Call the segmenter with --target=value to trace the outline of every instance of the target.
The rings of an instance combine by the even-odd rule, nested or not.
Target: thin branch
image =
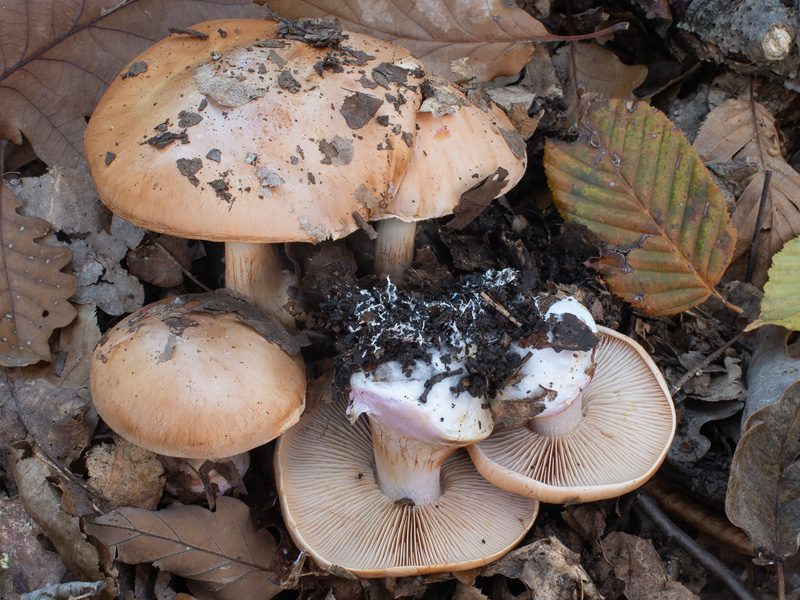
[[[743,336],[745,332],[739,332],[738,334],[703,360],[700,364],[687,371],[670,389],[670,394],[674,396],[690,378],[700,374],[706,367],[718,358],[729,348],[739,341]]]
[[[193,275],[173,256],[171,252],[158,241],[153,235],[149,235],[150,241],[157,247],[164,252],[168,259],[180,268],[184,276],[185,276],[206,292],[211,292],[212,290],[200,281]]]
[[[728,568],[706,550],[698,545],[696,541],[674,524],[661,510],[653,499],[643,492],[638,492],[635,501],[636,505],[667,537],[678,545],[700,564],[720,579],[739,600],[757,600],[754,596],[750,593]]]

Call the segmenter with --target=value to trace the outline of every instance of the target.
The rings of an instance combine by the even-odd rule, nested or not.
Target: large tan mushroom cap
[[[182,458],[222,458],[241,453],[274,439],[298,420],[304,408],[305,388],[305,370],[301,355],[290,356],[279,344],[267,339],[271,321],[257,324],[263,331],[257,331],[240,313],[221,310],[219,306],[202,307],[208,296],[196,295],[168,299],[149,305],[127,317],[108,332],[95,349],[92,360],[90,382],[92,398],[99,414],[113,430],[129,441],[157,453]],[[224,307],[239,307],[243,314],[257,310],[242,301],[228,298]]]
[[[440,217],[453,213],[463,194],[493,175],[500,167],[508,172],[505,185],[497,196],[513,188],[522,178],[527,164],[525,144],[504,112],[490,101],[486,111],[469,102],[464,94],[454,86],[441,83],[435,88],[443,99],[449,99],[449,106],[431,97],[423,105],[423,109],[417,116],[417,129],[413,159],[403,179],[397,195],[386,211],[375,218],[395,217],[407,222]],[[428,102],[435,104],[431,110],[425,110]],[[452,110],[452,113],[438,114],[444,110]]]
[[[276,24],[259,20],[227,20],[202,23],[191,28],[210,36],[205,41],[177,33],[147,49],[126,68],[125,73],[147,70],[115,80],[94,110],[85,135],[86,156],[102,201],[115,213],[142,227],[183,237],[242,242],[318,241],[345,236],[359,227],[353,213],[367,219],[394,196],[412,155],[415,117],[420,104],[421,65],[407,50],[354,32],[344,43],[348,53],[313,47],[301,41],[275,39]],[[159,134],[185,135],[160,149],[146,141]]]
[[[479,476],[463,450],[458,450],[445,461],[441,471],[442,495],[437,501],[420,506],[390,499],[379,490],[375,477],[371,431],[363,415],[353,426],[346,420],[344,403],[321,406],[303,416],[298,424],[279,439],[275,456],[276,476],[283,514],[292,538],[299,547],[306,550],[321,568],[341,567],[360,577],[406,576],[475,568],[493,561],[512,549],[532,525],[538,509],[538,502],[500,490]]]
[[[597,327],[603,336],[596,349],[596,370],[592,380],[580,395],[582,417],[576,427],[568,434],[553,437],[536,433],[527,427],[501,430],[467,449],[479,472],[491,482],[504,489],[549,503],[584,502],[619,496],[642,485],[660,466],[671,444],[676,424],[674,409],[667,385],[657,367],[643,349],[630,338],[603,327]]]

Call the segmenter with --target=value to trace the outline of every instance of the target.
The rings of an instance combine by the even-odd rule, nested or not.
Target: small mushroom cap
[[[106,334],[93,353],[90,378],[92,399],[99,414],[112,429],[128,441],[157,453],[174,457],[220,459],[244,452],[272,440],[296,422],[304,409],[305,389],[304,362],[299,354],[291,356],[276,342],[268,340],[237,312],[197,310],[196,295],[166,299],[147,306],[127,317]],[[252,310],[243,300],[235,301]]]
[[[508,171],[507,182],[495,195],[499,196],[514,187],[524,174],[526,166],[526,145],[504,112],[491,101],[486,111],[470,103],[462,92],[453,86],[442,82],[437,86],[450,100],[450,108],[455,112],[444,114],[425,111],[425,106],[432,98],[426,100],[416,122],[417,129],[414,147],[414,157],[404,176],[397,194],[386,210],[375,218],[395,217],[407,222],[440,217],[451,214],[459,203],[463,194],[495,175],[499,167]]]
[[[345,236],[358,228],[355,212],[367,221],[378,207],[392,198],[411,159],[416,113],[421,101],[419,80],[423,73],[420,63],[404,49],[354,32],[342,44],[349,52],[313,47],[302,41],[276,39],[275,23],[245,19],[204,22],[191,28],[209,36],[204,40],[174,33],[139,55],[111,85],[93,113],[85,134],[86,157],[102,201],[113,211],[136,225],[167,234],[218,241],[260,242],[315,241]]]
[[[479,476],[463,450],[458,450],[444,462],[441,472],[442,495],[437,501],[418,506],[390,499],[381,492],[376,481],[370,427],[363,415],[352,427],[346,418],[344,402],[320,406],[304,415],[298,424],[279,439],[275,455],[276,477],[284,519],[295,543],[310,554],[319,567],[335,571],[338,566],[360,577],[406,576],[475,568],[493,561],[512,549],[531,526],[538,510],[538,502],[500,490]]]
[[[566,435],[551,437],[533,432],[528,426],[497,431],[483,441],[467,448],[478,470],[485,478],[501,488],[549,503],[586,502],[619,496],[641,486],[661,465],[672,441],[676,424],[674,407],[664,378],[647,353],[634,340],[604,327],[597,327],[602,337],[596,349],[594,377],[575,402],[581,402],[582,417],[578,425]]]

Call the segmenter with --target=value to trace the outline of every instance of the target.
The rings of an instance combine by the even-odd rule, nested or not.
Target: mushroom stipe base
[[[538,502],[498,489],[480,476],[463,449],[459,449],[444,462],[441,477],[442,495],[435,501],[420,506],[390,499],[381,492],[376,482],[371,430],[363,414],[352,426],[345,416],[346,405],[342,402],[320,406],[303,416],[298,424],[279,439],[275,455],[276,478],[284,518],[290,533],[298,547],[307,551],[319,567],[330,570],[334,565],[361,577],[406,576],[471,569],[490,563],[511,550],[528,531],[538,511]]]

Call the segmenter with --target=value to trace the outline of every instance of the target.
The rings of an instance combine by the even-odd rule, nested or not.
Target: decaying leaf
[[[629,600],[649,600],[656,598],[663,600],[698,600],[697,596],[678,582],[670,580],[660,557],[650,541],[626,533],[615,531],[606,536],[602,542],[604,558],[612,564],[615,576],[624,583],[625,597]]]
[[[8,446],[30,434],[39,445],[67,466],[78,457],[88,445],[97,423],[98,418],[87,393],[82,395],[79,390],[60,387],[44,378],[27,379],[14,375],[0,375],[0,412],[6,412],[17,417],[9,422],[0,432],[0,446]]]
[[[79,518],[69,514],[62,508],[60,494],[50,481],[54,474],[50,466],[32,453],[28,445],[20,445],[15,451],[14,475],[20,496],[27,512],[41,528],[55,548],[68,568],[77,575],[89,581],[96,581],[104,579],[99,570],[100,559],[97,550],[87,541],[80,528]],[[115,586],[109,585],[109,591],[113,594]],[[108,584],[114,583],[107,579]]]
[[[784,558],[797,552],[800,541],[800,429],[800,360],[787,358],[768,362],[765,358],[773,354],[780,358],[781,346],[785,355],[785,330],[772,326],[766,326],[759,331],[759,345],[748,372],[748,410],[751,402],[759,408],[747,412],[748,416],[743,423],[743,433],[733,457],[726,501],[726,512],[732,522],[746,530],[761,560],[782,562]],[[775,392],[781,394],[775,402]]]
[[[41,176],[11,180],[10,185],[24,205],[23,214],[44,219],[51,223],[54,229],[70,235],[68,245],[73,253],[73,271],[77,277],[75,293],[72,300],[79,304],[94,304],[108,314],[116,316],[137,310],[143,305],[144,291],[140,282],[121,267],[120,262],[129,250],[138,246],[144,235],[145,231],[114,215],[102,205],[87,171],[58,167]]]
[[[536,591],[537,597],[552,600],[571,600],[576,597],[588,600],[600,600],[601,596],[580,563],[580,556],[566,547],[556,537],[547,537],[513,551],[498,561],[485,567],[479,575],[488,577],[499,574],[512,579],[518,579],[529,588]]]
[[[781,326],[791,330],[800,330],[800,237],[796,237],[784,245],[782,249],[772,257],[772,264],[768,272],[768,280],[764,287],[764,291],[759,318],[747,326],[745,330],[749,331],[765,324],[772,324]]]
[[[197,506],[175,506],[158,511],[125,508],[106,514],[85,526],[86,531],[117,551],[118,560],[130,564],[151,562],[160,569],[188,578],[190,589],[195,596],[204,600],[240,600],[248,598],[269,599],[281,589],[271,582],[269,567],[276,545],[275,540],[264,530],[256,532],[248,507],[240,501],[229,497],[219,497],[216,503],[216,513]]]
[[[708,453],[711,447],[711,440],[701,433],[701,428],[709,422],[725,419],[741,411],[744,403],[736,401],[705,402],[685,401],[683,407],[681,418],[676,430],[675,437],[668,453],[670,459],[680,462],[696,462]]]
[[[93,447],[86,456],[86,467],[89,474],[88,483],[109,499],[108,510],[112,510],[126,506],[148,510],[155,510],[164,489],[163,467],[157,455],[145,449],[132,444],[121,438],[115,438],[113,444],[101,444]]]
[[[56,553],[46,550],[38,540],[41,530],[26,512],[19,496],[12,498],[0,498],[0,548],[9,553],[11,560],[11,572],[16,592],[22,594],[60,581],[66,570],[64,563]]]
[[[3,3],[0,36],[3,41],[3,51],[0,60],[0,137],[21,144],[23,135],[30,141],[37,155],[47,164],[77,166],[83,161],[83,134],[86,124],[85,117],[89,115],[105,89],[126,63],[153,43],[167,35],[169,28],[190,26],[195,23],[216,18],[251,17],[256,18],[264,12],[248,0],[135,0],[124,2],[116,0],[88,0],[84,2],[53,2],[49,0],[9,0]]]
[[[581,137],[574,145],[547,140],[545,167],[557,207],[566,220],[586,225],[606,243],[594,265],[605,278],[612,291],[644,312],[660,315],[673,314],[697,305],[713,295],[725,301],[714,288],[730,262],[735,238],[723,197],[685,137],[661,112],[644,104],[613,100],[590,105],[580,122]]]
[[[579,101],[584,105],[594,97],[599,95],[604,99],[618,99],[628,101],[637,100],[632,91],[641,85],[647,77],[648,69],[645,65],[625,65],[614,53],[595,42],[579,42],[563,47],[555,56],[555,64],[568,74],[564,89],[565,99],[569,105],[566,122],[567,127],[573,124],[578,120]]]
[[[750,101],[731,99],[712,111],[707,117],[694,142],[695,148],[705,163],[722,163],[738,159],[756,159],[774,173],[770,187],[769,201],[759,236],[759,249],[756,257],[752,281],[757,286],[763,286],[771,257],[787,242],[800,234],[800,174],[788,165],[781,153],[780,139],[773,117],[763,105],[754,102],[755,120],[758,124],[757,141]],[[755,228],[764,181],[763,169],[753,177],[737,202],[731,219],[738,232],[738,240],[734,254],[734,260],[749,251]],[[757,142],[760,141],[761,154]]]
[[[344,3],[339,0],[269,0],[269,7],[281,16],[294,19],[308,17],[338,18],[344,27],[404,46],[422,61],[429,73],[451,80],[458,80],[461,76],[452,70],[450,62],[467,56],[472,72],[478,81],[488,81],[497,77],[513,75],[523,69],[533,52],[533,42],[554,41],[557,37],[549,34],[542,24],[524,11],[502,0],[429,0],[423,3],[410,0],[374,0]]]
[[[0,186],[0,269],[3,274],[0,294],[0,364],[7,366],[23,366],[51,358],[48,339],[54,329],[68,324],[75,316],[75,310],[68,300],[74,291],[75,276],[61,271],[71,262],[72,254],[66,247],[42,245],[36,242],[47,233],[49,226],[45,221],[19,214],[20,203],[4,182]]]

